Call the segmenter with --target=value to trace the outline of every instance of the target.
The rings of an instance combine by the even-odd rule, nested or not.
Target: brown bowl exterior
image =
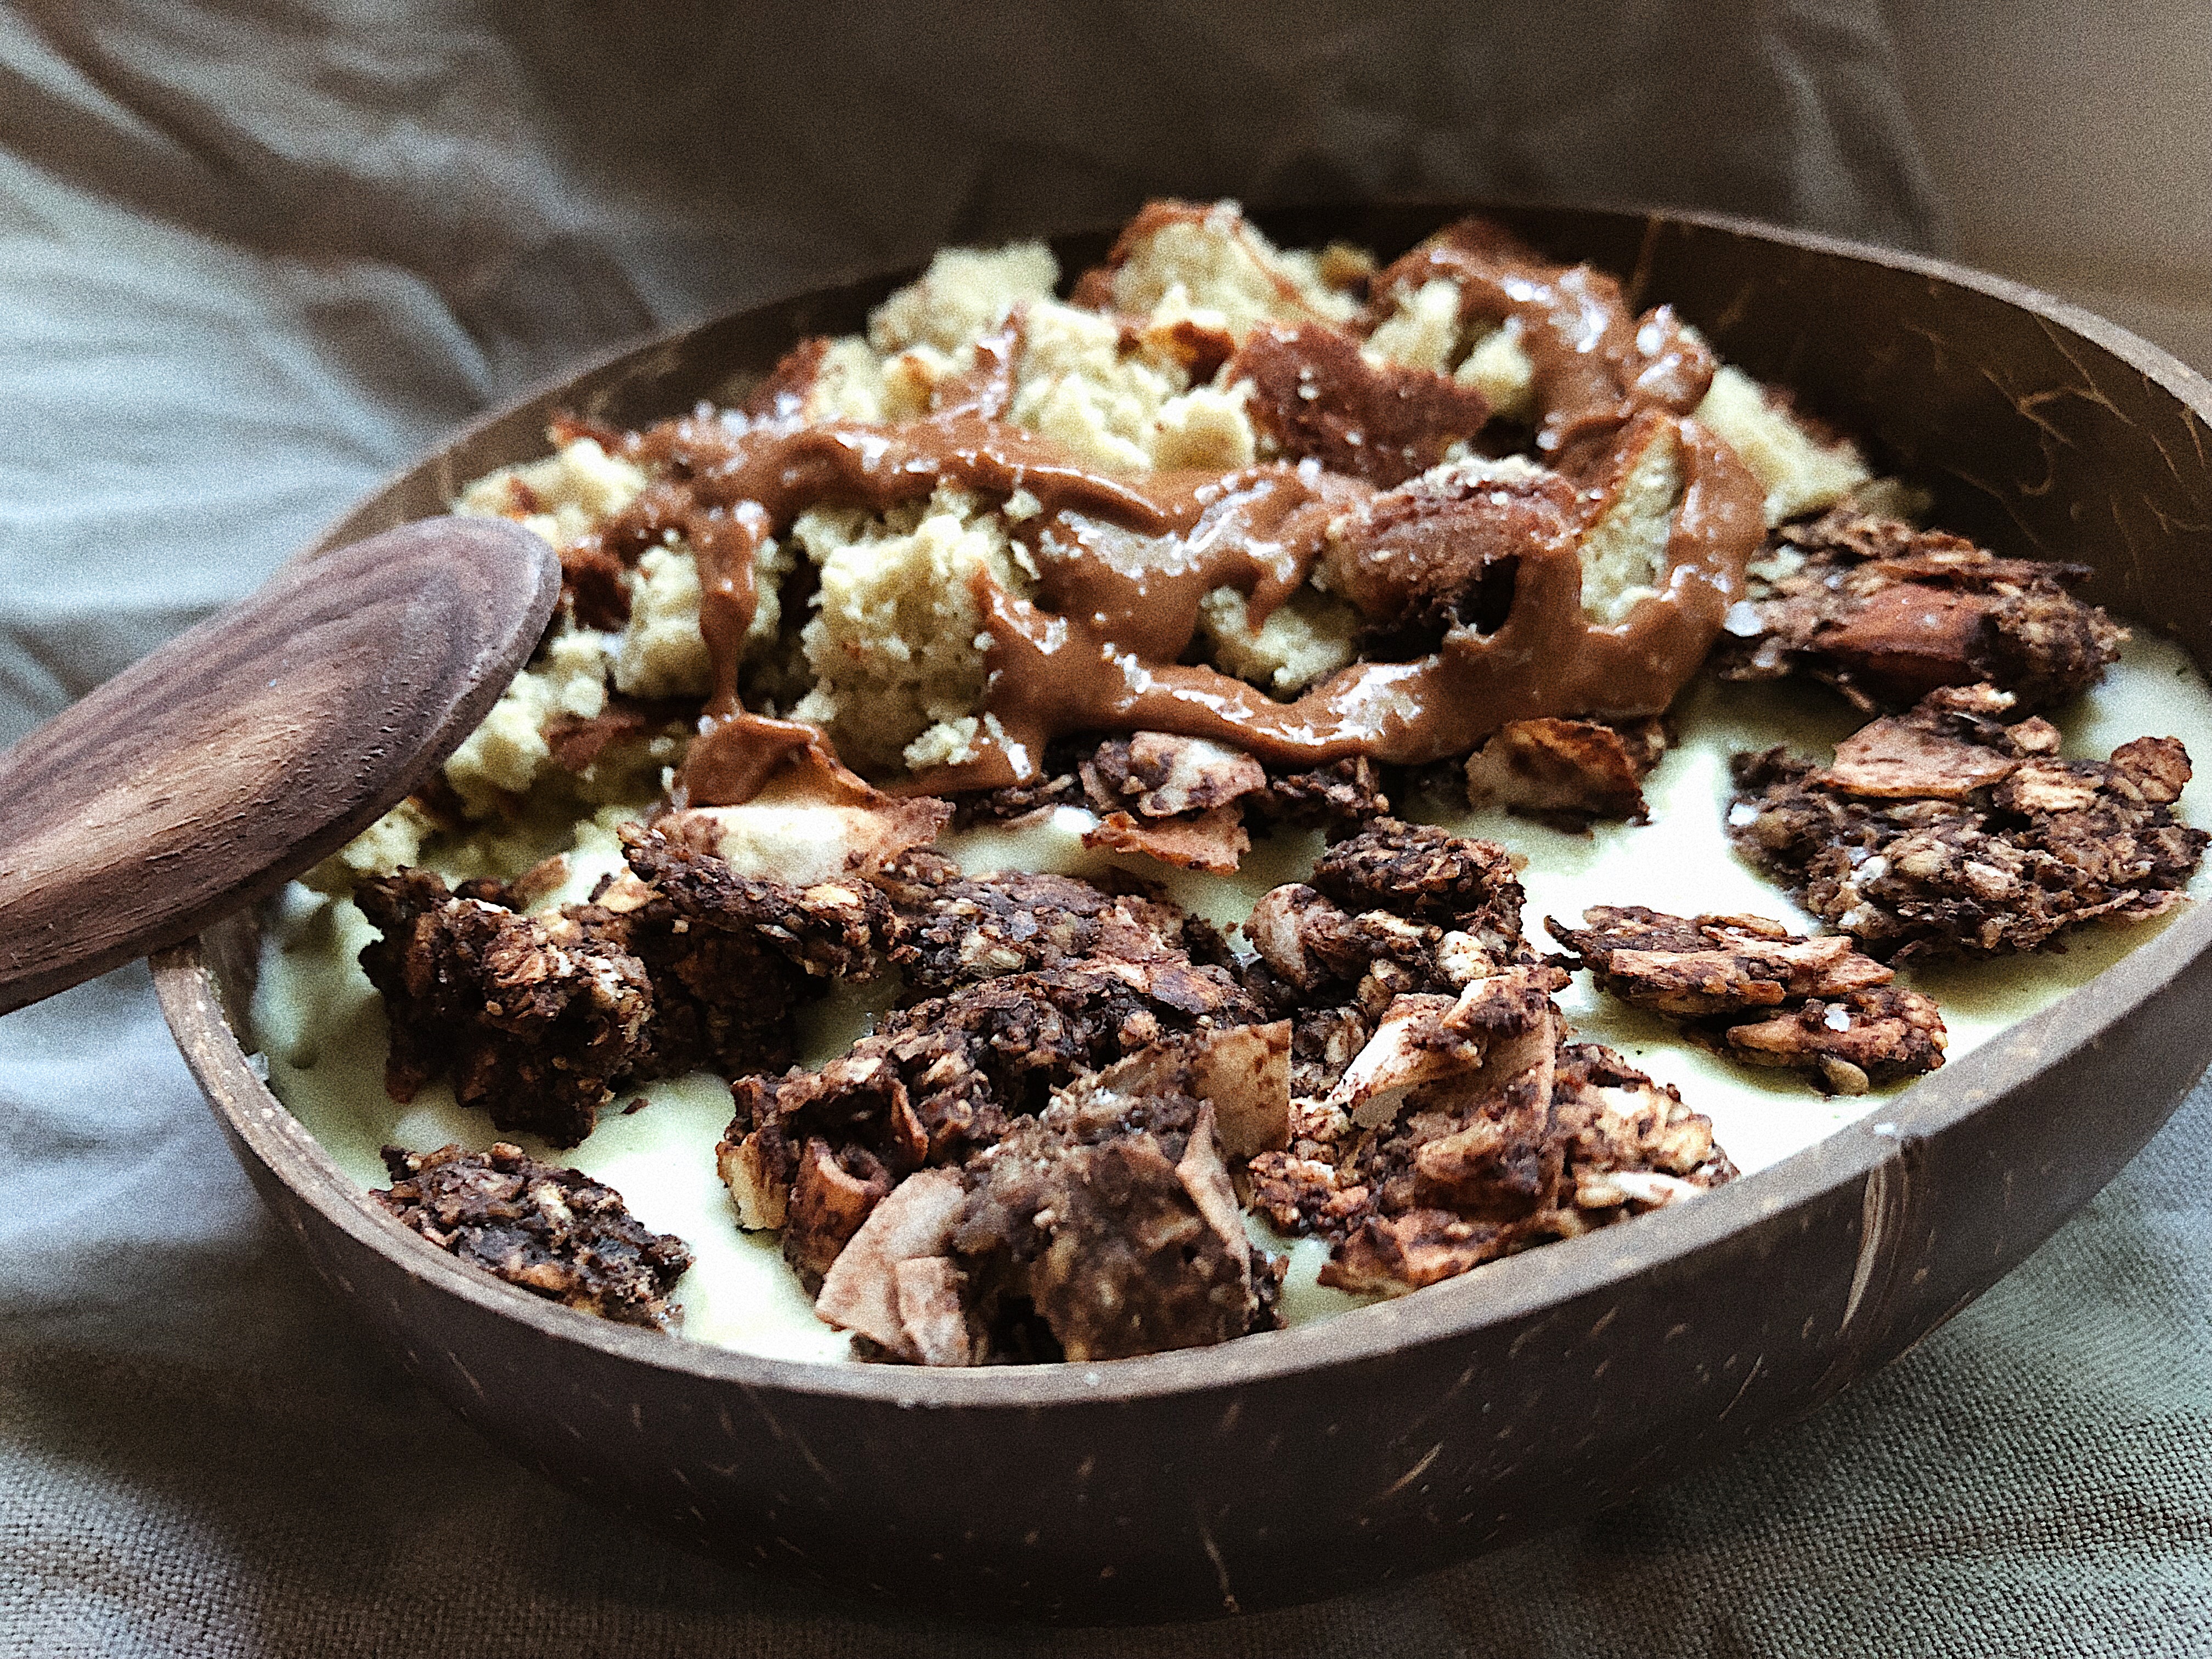
[[[2212,1029],[2197,1014],[2212,980],[2212,914],[2195,911],[2029,1025],[2014,1030],[1808,1152],[1691,1204],[1507,1260],[1401,1301],[1211,1349],[1109,1364],[974,1371],[817,1366],[754,1358],[592,1320],[471,1272],[380,1215],[268,1092],[237,1040],[254,975],[254,924],[235,917],[155,962],[163,1011],[243,1164],[325,1279],[462,1415],[536,1468],[704,1552],[954,1614],[1122,1622],[1200,1616],[1298,1601],[1425,1571],[1576,1518],[1804,1416],[1960,1310],[2032,1250],[2139,1151],[2212,1058]],[[2091,562],[2094,598],[2172,634],[2212,664],[2212,386],[2113,325],[2008,283],[1940,263],[1731,221],[1522,208],[1498,212],[1548,252],[1627,273],[1638,303],[1669,299],[1735,363],[1798,388],[1808,409],[1872,440],[1889,465],[1938,487],[1941,520],[2011,551]],[[313,553],[441,509],[466,478],[542,451],[545,416],[560,408],[629,426],[735,390],[803,333],[851,330],[900,277],[882,277],[753,310],[627,354],[483,422],[356,509]],[[1390,252],[1454,211],[1420,204],[1261,216],[1286,241],[1346,237]],[[1071,269],[1104,246],[1085,236],[1060,244]]]

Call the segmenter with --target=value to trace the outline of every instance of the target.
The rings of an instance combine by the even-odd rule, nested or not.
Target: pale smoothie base
[[[705,1073],[643,1085],[621,1097],[647,1103],[632,1113],[611,1106],[584,1143],[558,1151],[526,1134],[496,1133],[483,1112],[459,1108],[443,1083],[399,1105],[382,1088],[386,1040],[383,1006],[356,960],[374,933],[352,902],[294,884],[268,906],[248,1044],[266,1057],[270,1087],[349,1176],[368,1188],[389,1185],[380,1152],[386,1143],[419,1151],[509,1139],[539,1158],[579,1169],[620,1192],[641,1223],[684,1239],[696,1262],[677,1287],[685,1338],[757,1354],[795,1359],[849,1360],[849,1338],[817,1321],[771,1234],[744,1233],[716,1170],[714,1150],[733,1112],[727,1082]],[[1498,840],[1525,860],[1526,932],[1542,949],[1544,916],[1577,922],[1588,904],[1641,905],[1680,914],[1747,912],[1778,917],[1804,933],[1822,929],[1735,854],[1726,836],[1729,755],[1783,744],[1816,757],[1864,721],[1829,690],[1800,684],[1726,685],[1704,678],[1677,704],[1680,739],[1644,784],[1651,821],[1571,834],[1502,814],[1407,811],[1454,831]],[[1685,1041],[1664,1022],[1598,994],[1583,973],[1558,998],[1579,1036],[1611,1045],[1713,1121],[1716,1137],[1747,1179],[1885,1104],[1899,1090],[1823,1097],[1800,1074],[1732,1065]],[[953,834],[939,844],[972,873],[1014,867],[1077,875],[1116,866],[1158,881],[1177,901],[1227,930],[1273,885],[1304,878],[1322,843],[1316,834],[1261,838],[1235,877],[1207,877],[1082,847],[1090,813],[1064,807],[1018,824]],[[2172,920],[2083,927],[2062,935],[2064,951],[1901,972],[1942,1005],[1952,1062],[2092,979]],[[2100,758],[2139,735],[2179,737],[2199,767],[2212,762],[2212,690],[2177,644],[2138,634],[2100,685],[2052,714],[2069,757]],[[808,1065],[840,1053],[896,994],[890,981],[836,990],[803,1015]],[[1296,1325],[1365,1301],[1316,1285],[1328,1246],[1318,1238],[1284,1242],[1253,1221],[1254,1237],[1292,1257],[1281,1309]],[[600,875],[622,867],[609,812],[577,828],[567,884],[540,908],[583,898]],[[2176,809],[2185,822],[2212,828],[2201,780]],[[2187,890],[2201,901],[2212,878],[2200,870]]]

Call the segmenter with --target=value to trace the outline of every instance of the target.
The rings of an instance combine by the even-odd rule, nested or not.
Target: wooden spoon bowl
[[[268,1093],[240,1042],[257,948],[251,917],[230,919],[158,961],[156,983],[171,1025],[248,1171],[334,1289],[459,1413],[534,1467],[705,1552],[945,1612],[1092,1620],[1159,1620],[1297,1601],[1420,1571],[1585,1515],[1796,1419],[1916,1341],[2027,1255],[2137,1152],[2212,1058],[2212,913],[2189,914],[2085,988],[1810,1150],[1692,1203],[1504,1261],[1405,1299],[1217,1348],[1102,1364],[970,1371],[812,1365],[751,1358],[591,1320],[471,1272],[383,1218]],[[1940,520],[2009,551],[2092,562],[2091,597],[2173,635],[2212,665],[2212,386],[2133,336],[2040,295],[1952,265],[1730,221],[1532,209],[1499,214],[1546,251],[1626,273],[1638,304],[1668,298],[1736,364],[1797,388],[1813,410],[1873,440],[1893,467],[1938,485]],[[626,354],[490,417],[368,500],[325,545],[440,511],[463,480],[541,451],[555,409],[628,426],[741,389],[801,334],[854,330],[903,272],[758,307]],[[1261,221],[1293,244],[1341,236],[1393,252],[1463,209],[1431,205],[1303,211]],[[1104,237],[1060,243],[1068,269],[1097,257]]]
[[[394,529],[308,563],[295,562],[252,595],[167,642],[0,755],[0,1013],[195,933],[313,866],[392,807],[478,725],[540,639],[560,593],[559,562],[540,538],[501,520],[443,519]]]

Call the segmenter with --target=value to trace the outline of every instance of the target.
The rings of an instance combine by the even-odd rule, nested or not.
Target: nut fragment
[[[1717,662],[1724,678],[1761,680],[1800,672],[1831,681],[1864,708],[1901,708],[1939,687],[1989,683],[2014,696],[2024,709],[2051,707],[2098,680],[2128,635],[2100,609],[2074,599],[2068,591],[2087,578],[2087,566],[2001,557],[1960,538],[1858,512],[1844,505],[1808,522],[1783,526],[1753,566],[1753,594],[1731,610]]]

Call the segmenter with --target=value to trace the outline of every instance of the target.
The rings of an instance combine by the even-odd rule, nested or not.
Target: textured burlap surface
[[[265,572],[366,486],[473,411],[629,336],[933,246],[1107,218],[1159,191],[1272,202],[1413,191],[1692,204],[1923,246],[1942,240],[1872,0],[1543,9],[1285,4],[1255,22],[1226,8],[823,8],[807,15],[398,3],[178,8],[127,3],[19,7],[0,26],[0,738],[11,738]],[[9,1654],[1510,1655],[2212,1651],[2212,1099],[2201,1091],[2130,1171],[2022,1269],[1902,1362],[1791,1433],[1573,1529],[1382,1595],[1203,1627],[1063,1633],[925,1625],[706,1565],[637,1534],[509,1465],[359,1335],[264,1218],[196,1095],[134,967],[0,1023],[0,1650]]]

